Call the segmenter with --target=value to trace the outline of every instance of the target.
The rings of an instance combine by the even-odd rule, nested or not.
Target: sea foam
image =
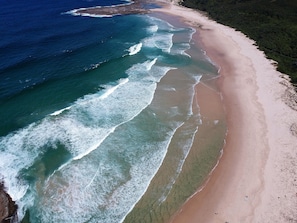
[[[132,56],[130,55],[134,55],[141,51],[142,45],[142,43],[138,43],[138,44],[131,46],[128,51],[129,51],[129,55]]]
[[[127,77],[101,86],[98,92],[86,95],[73,102],[70,106],[52,113],[43,119],[6,136],[0,138],[0,158],[6,161],[0,164],[0,172],[4,174],[5,181],[13,198],[18,202],[22,210],[29,209],[32,222],[121,222],[134,206],[142,197],[166,156],[168,147],[175,132],[184,125],[184,118],[193,115],[190,111],[191,104],[183,110],[178,105],[173,105],[163,110],[151,105],[158,84],[168,71],[175,68],[165,63],[163,59],[174,50],[173,36],[176,31],[170,24],[157,19],[150,19],[148,31],[149,36],[141,40],[136,44],[129,48],[129,56],[135,55],[141,51],[142,59],[123,71]],[[70,154],[70,158],[60,163],[55,169],[51,170],[48,163],[42,161],[46,152],[51,149],[58,158],[60,146]],[[177,169],[179,174],[193,137],[189,137],[189,141],[185,142],[184,155]],[[170,92],[176,93],[177,88],[169,86]],[[124,59],[133,60],[137,57],[125,57]],[[181,49],[186,49],[189,45],[182,45]],[[169,189],[163,194],[165,198]]]
[[[65,111],[72,109],[71,108],[71,106],[64,108],[60,110],[56,111],[49,115],[54,116],[55,116],[59,115]]]

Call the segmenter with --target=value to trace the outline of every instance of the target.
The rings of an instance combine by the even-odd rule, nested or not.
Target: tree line
[[[263,50],[268,58],[275,60],[278,64],[278,70],[283,73],[289,74],[293,83],[297,83],[297,0],[184,0],[180,3],[187,7],[196,9],[207,12],[210,17],[221,23],[241,31],[254,40],[255,40],[260,50]]]

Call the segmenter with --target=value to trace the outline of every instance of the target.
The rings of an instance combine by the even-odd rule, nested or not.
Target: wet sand
[[[168,6],[157,10],[179,17],[197,29],[196,42],[202,44],[207,54],[220,68],[220,79],[218,83],[221,90],[227,116],[227,123],[228,131],[223,155],[219,161],[218,165],[205,183],[181,208],[172,218],[171,222],[252,222],[297,222],[297,195],[296,190],[297,182],[297,154],[296,147],[297,143],[295,123],[297,119],[297,113],[291,108],[295,106],[292,100],[294,93],[288,97],[288,88],[292,88],[288,81],[286,76],[276,71],[275,67],[254,44],[254,42],[239,32],[210,20],[201,13],[172,4]]]
[[[188,100],[189,96],[192,97],[192,111],[193,113],[185,125],[178,128],[174,135],[168,148],[166,156],[161,165],[157,173],[152,180],[146,192],[126,218],[124,222],[167,222],[174,213],[187,198],[191,196],[204,181],[215,165],[220,156],[220,152],[223,147],[226,130],[225,113],[221,99],[221,95],[216,84],[218,78],[217,69],[207,61],[202,51],[191,44],[191,49],[185,51],[192,57],[189,60],[204,64],[207,71],[197,69],[197,65],[182,66],[177,69],[170,70],[161,80],[158,84],[153,100],[149,108],[155,111],[161,109],[165,114],[163,118],[168,122],[172,121],[172,117],[168,117],[167,111],[176,106],[180,108],[186,106],[184,102]],[[171,23],[176,27],[189,27],[174,17],[163,14],[156,13],[155,16]],[[184,155],[183,147],[187,144],[185,142],[191,138],[192,133],[194,137],[191,148],[182,166],[178,167]],[[201,79],[195,86],[193,77],[189,78],[191,73],[197,75],[204,73]],[[173,42],[183,40],[181,37],[173,36]],[[194,125],[198,130],[196,134],[193,129]],[[181,172],[177,173],[178,168],[182,168]],[[168,87],[175,90],[168,91]],[[164,106],[168,106],[168,108],[164,110]]]

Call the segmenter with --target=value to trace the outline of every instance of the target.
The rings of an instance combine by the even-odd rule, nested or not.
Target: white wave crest
[[[154,25],[150,26],[147,28],[148,32],[153,33],[157,32],[158,30],[158,25]]]
[[[157,48],[162,50],[163,52],[170,53],[171,48],[173,45],[173,40],[172,42],[173,34],[169,33],[164,34],[164,33],[159,34],[157,33],[152,36],[145,39],[144,40],[144,46],[146,47],[153,48]]]
[[[129,51],[129,55],[132,56],[130,55],[134,55],[141,51],[142,45],[142,43],[138,43],[138,44],[131,46],[128,51]]]
[[[65,111],[72,109],[71,108],[71,106],[64,108],[60,110],[56,111],[49,115],[54,116],[55,116],[59,115]]]
[[[98,18],[103,18],[107,17],[107,18],[119,15],[120,14],[107,15],[101,14],[97,14],[83,13],[79,12],[79,10],[83,10],[87,8],[82,8],[80,9],[76,9],[69,11],[63,14],[69,14],[75,16],[91,17]]]

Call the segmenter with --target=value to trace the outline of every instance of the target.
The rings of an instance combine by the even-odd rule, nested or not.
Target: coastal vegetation
[[[293,84],[297,84],[297,12],[297,1],[293,0],[183,0],[182,5],[187,7],[196,9],[207,12],[210,17],[221,23],[239,30],[244,33],[252,39],[255,40],[260,50],[263,50],[268,58],[272,59],[277,62],[277,69],[281,72],[289,75]]]

